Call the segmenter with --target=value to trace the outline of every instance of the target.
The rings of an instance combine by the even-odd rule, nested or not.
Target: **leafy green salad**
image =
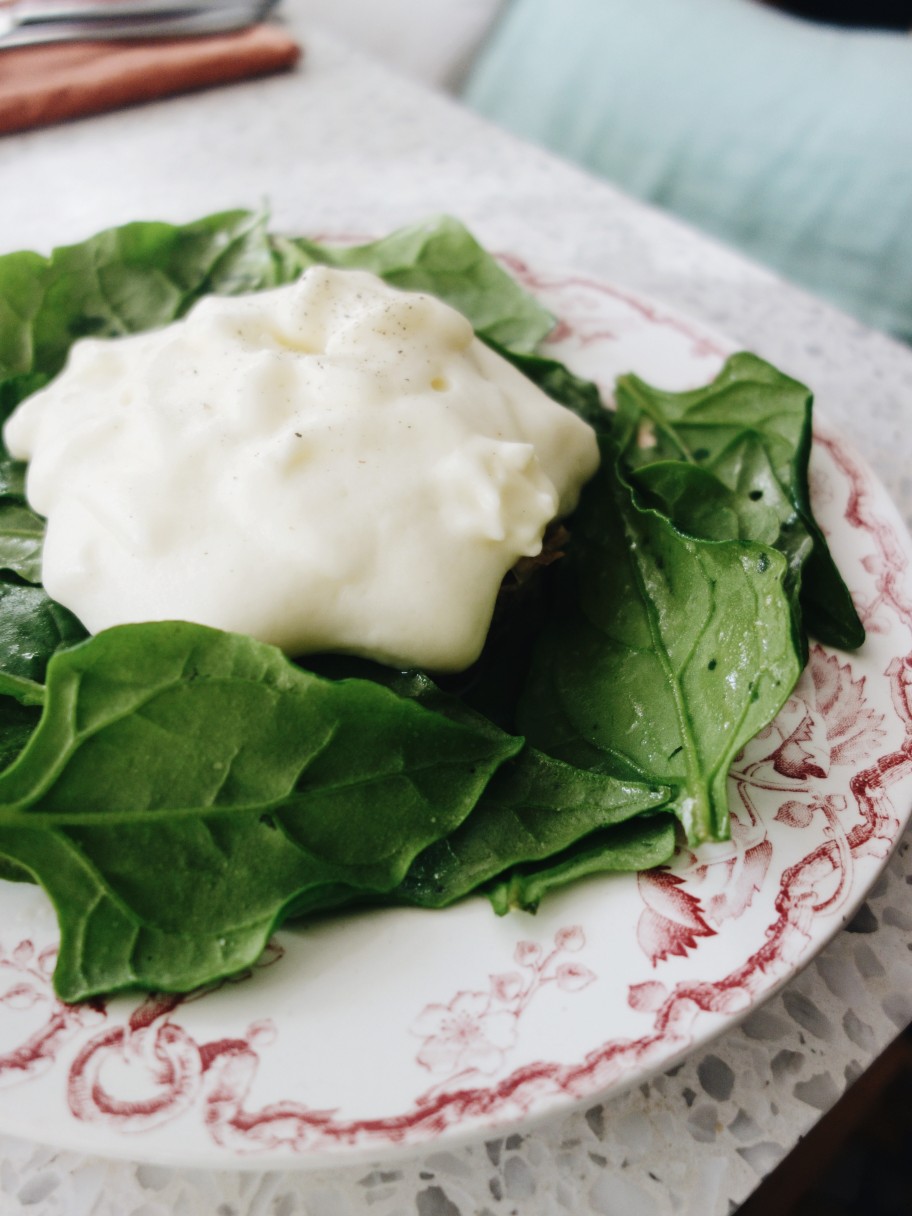
[[[570,520],[565,555],[502,598],[483,655],[470,671],[444,679],[335,655],[295,660],[251,638],[184,622],[123,625],[92,636],[40,586],[44,521],[25,503],[23,465],[0,451],[0,875],[41,884],[55,906],[62,934],[54,987],[67,1002],[133,987],[183,992],[252,964],[283,920],[355,905],[406,904],[436,909],[477,890],[499,911],[534,908],[548,892],[586,874],[648,868],[669,860],[680,832],[691,845],[727,838],[726,778],[734,755],[779,712],[805,664],[808,633],[835,647],[858,647],[864,633],[809,506],[810,397],[809,391],[751,354],[734,355],[710,386],[683,394],[660,391],[631,375],[617,382],[615,412],[604,409],[595,387],[535,352],[554,320],[451,218],[417,226],[366,246],[335,248],[269,235],[262,216],[232,211],[182,227],[138,222],[44,256],[25,252],[0,257],[0,420],[60,370],[76,338],[133,333],[169,323],[206,293],[237,294],[289,283],[314,262],[372,270],[394,287],[430,292],[464,313],[482,338],[597,430],[603,462]]]

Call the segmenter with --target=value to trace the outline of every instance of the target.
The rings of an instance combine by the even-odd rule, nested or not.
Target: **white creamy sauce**
[[[21,404],[5,426],[5,440],[14,457],[30,461],[26,493],[33,508],[48,518],[42,577],[49,594],[72,610],[92,633],[118,623],[182,618],[252,635],[294,654],[325,650],[365,655],[403,667],[458,670],[472,663],[483,646],[501,579],[519,557],[537,555],[548,521],[570,511],[599,461],[594,433],[580,418],[552,401],[479,340],[464,317],[431,296],[394,291],[369,273],[314,267],[292,286],[241,297],[203,298],[185,319],[157,331],[116,339],[79,341],[56,381]]]

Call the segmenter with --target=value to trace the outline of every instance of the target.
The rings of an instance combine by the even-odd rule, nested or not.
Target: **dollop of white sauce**
[[[396,291],[366,272],[313,267],[291,286],[240,297],[206,297],[182,320],[156,331],[120,338],[77,342],[60,377],[18,407],[3,431],[12,456],[30,461],[26,493],[33,508],[48,518],[42,577],[49,594],[74,612],[91,632],[121,623],[179,618],[252,635],[292,654],[336,650],[403,666],[459,671],[481,653],[502,578],[519,557],[538,554],[548,521],[572,510],[599,460],[594,432],[477,339],[467,319],[432,296]]]

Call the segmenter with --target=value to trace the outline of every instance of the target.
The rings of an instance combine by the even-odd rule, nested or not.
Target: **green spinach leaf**
[[[38,683],[43,681],[48,660],[57,650],[82,640],[87,636],[85,629],[73,614],[50,598],[42,587],[23,584],[0,575],[0,677],[11,676]],[[0,681],[0,695],[5,690]]]
[[[517,709],[518,728],[534,746],[577,766],[611,774],[623,780],[655,782],[676,790],[671,804],[692,843],[726,838],[729,828],[726,783],[730,763],[742,746],[774,717],[792,689],[801,670],[785,586],[787,564],[780,553],[750,541],[704,541],[683,535],[659,513],[639,507],[615,473],[616,453],[606,441],[601,469],[587,488],[574,519],[573,545],[564,567],[560,593],[534,651],[529,679]]]
[[[0,497],[0,570],[10,571],[31,584],[41,584],[41,559],[45,528],[45,520],[16,498],[11,496],[7,498]]]
[[[400,883],[416,854],[463,822],[498,765],[517,751],[521,741],[446,719],[369,681],[328,682],[295,668],[280,652],[252,640],[184,622],[113,628],[51,659],[43,718],[20,756],[0,777],[0,853],[41,881],[56,906],[63,934],[54,985],[64,1000],[137,985],[181,991],[253,963],[292,900],[332,884],[369,891],[388,891]]]
[[[664,864],[672,858],[675,845],[674,819],[668,814],[644,817],[593,833],[560,853],[549,857],[534,865],[523,865],[501,877],[487,893],[497,915],[504,915],[513,910],[536,911],[541,901],[547,894],[584,878],[608,873],[642,871]]]
[[[203,293],[236,294],[274,285],[278,277],[263,215],[230,211],[183,226],[140,222],[105,231],[79,244],[56,249],[48,259],[30,252],[0,256],[0,381],[19,377],[16,396],[34,390],[28,374],[50,377],[59,371],[74,340],[84,336],[110,337],[162,326],[184,313]]]
[[[632,376],[621,377],[617,385],[618,439],[633,484],[686,532],[709,539],[749,538],[776,547],[788,559],[792,594],[800,603],[808,630],[825,644],[854,649],[864,642],[864,629],[811,510],[808,486],[812,398],[808,389],[752,354],[732,355],[711,385],[684,393],[663,392]]]
[[[403,883],[396,890],[395,897],[427,907],[443,907],[518,864],[549,859],[602,828],[629,820],[666,803],[670,790],[578,769],[527,747],[495,774],[474,810],[459,828],[423,851],[414,861]],[[674,833],[672,829],[665,854],[651,864],[668,861],[674,846]],[[613,864],[606,862],[605,869],[626,868],[617,854]]]

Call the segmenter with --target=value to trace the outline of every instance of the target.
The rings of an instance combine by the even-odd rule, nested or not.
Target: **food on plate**
[[[461,312],[481,340],[596,431],[602,459],[569,518],[566,553],[522,589],[504,620],[495,619],[479,660],[456,677],[331,652],[293,660],[251,635],[181,620],[127,623],[87,636],[85,625],[40,584],[44,521],[24,500],[24,466],[6,453],[0,461],[0,832],[0,865],[6,879],[40,881],[54,902],[62,933],[54,985],[67,1001],[134,986],[183,991],[250,966],[283,920],[341,907],[395,903],[437,908],[480,889],[498,910],[533,908],[551,891],[580,876],[662,864],[682,832],[691,845],[726,838],[726,773],[738,750],[779,712],[805,662],[808,632],[835,646],[859,646],[864,633],[808,505],[811,397],[805,388],[750,354],[734,355],[711,385],[685,393],[664,393],[629,375],[618,382],[616,412],[606,412],[594,387],[535,351],[554,322],[454,220],[423,224],[362,247],[335,248],[269,235],[261,216],[230,212],[183,227],[135,223],[52,254],[0,257],[0,404],[4,418],[58,375],[78,337],[114,338],[168,326],[206,296],[239,296],[292,283],[313,265],[369,270],[397,289],[427,292]]]
[[[48,520],[41,567],[44,589],[93,632],[122,623],[182,619],[250,635],[295,655],[329,650],[358,654],[398,667],[450,671],[468,668],[481,654],[502,579],[519,558],[538,555],[547,524],[573,510],[599,459],[595,432],[580,417],[556,402],[478,338],[462,314],[430,295],[396,290],[366,271],[314,266],[290,285],[238,297],[206,296],[185,317],[155,330],[110,339],[84,339],[74,344],[65,367],[50,385],[27,398],[6,422],[3,438],[12,457],[28,462],[27,503]]]

